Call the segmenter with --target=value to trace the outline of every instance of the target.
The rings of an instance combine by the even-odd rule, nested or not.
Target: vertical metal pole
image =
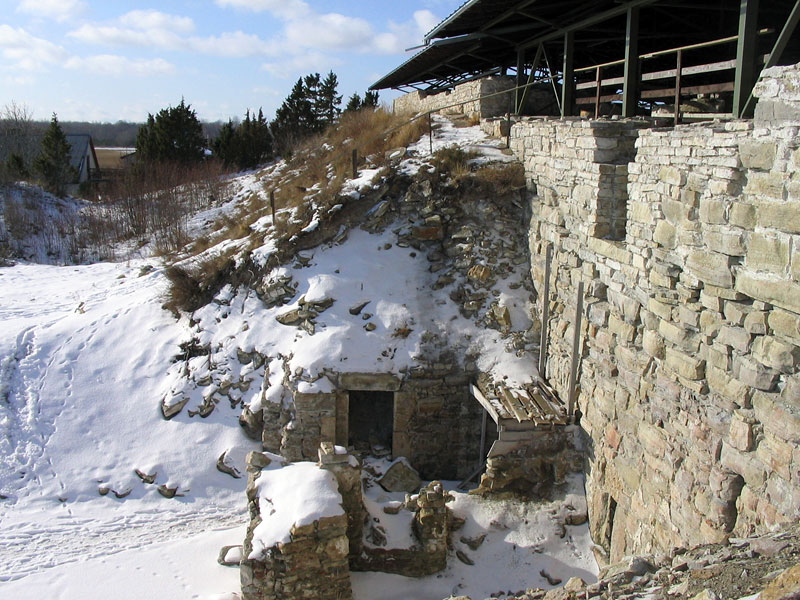
[[[578,285],[578,293],[576,310],[574,322],[574,330],[572,356],[570,371],[569,391],[568,400],[568,417],[574,416],[574,410],[576,398],[577,378],[577,370],[579,357],[581,324],[581,320],[583,309],[583,292],[584,284],[581,280]]]
[[[564,48],[562,92],[561,113],[562,118],[572,115],[575,88],[573,52],[574,52],[574,31],[568,31],[564,37]]]
[[[433,153],[432,144],[433,135],[432,122],[432,117],[430,111],[428,114],[429,140],[429,153],[431,154]]]
[[[622,117],[635,117],[638,100],[639,76],[639,52],[638,48],[639,34],[639,7],[628,7],[627,12],[625,61],[624,66],[623,101]]]
[[[680,121],[681,86],[682,84],[682,50],[677,50],[676,67],[675,96],[674,119],[674,125],[677,126]]]
[[[550,293],[549,289],[550,283],[551,265],[553,252],[553,248],[552,244],[548,244],[546,251],[545,274],[544,278],[542,316],[540,336],[539,375],[542,379],[546,379],[546,361],[548,338],[549,314],[549,299]]]
[[[521,93],[521,89],[523,84],[524,70],[524,64],[525,50],[523,49],[517,51],[516,80],[514,103],[514,113],[519,115]]]
[[[510,149],[511,126],[511,115],[507,111],[506,116],[506,124],[507,128],[506,143],[508,149]]]
[[[270,203],[272,218],[272,224],[275,229],[277,229],[276,221],[275,198],[275,194],[274,190],[270,190]]]
[[[595,119],[599,118],[599,112],[601,92],[601,83],[602,79],[601,74],[601,67],[598,66],[596,70],[596,84],[595,107]]]
[[[354,148],[352,151],[352,178],[355,179],[358,177],[358,168],[357,170],[358,162],[358,149]]]
[[[745,112],[747,100],[755,84],[757,76],[756,58],[757,54],[757,28],[759,0],[740,0],[739,25],[734,88],[733,109],[733,117],[740,118],[747,116]]]

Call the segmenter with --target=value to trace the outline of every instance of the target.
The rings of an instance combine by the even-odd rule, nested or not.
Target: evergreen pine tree
[[[194,110],[182,99],[178,106],[160,110],[155,117],[149,114],[147,123],[141,127],[137,135],[136,146],[138,158],[143,161],[157,161],[176,162],[185,164],[199,161],[203,159],[205,150],[205,141],[201,125]]]
[[[319,115],[324,122],[325,126],[329,126],[336,121],[341,112],[340,106],[342,100],[342,96],[337,94],[338,78],[331,70],[320,85],[318,98],[319,106]]]
[[[77,176],[75,169],[70,166],[70,152],[71,148],[54,112],[49,127],[42,138],[41,151],[34,161],[33,167],[35,171],[41,178],[46,189],[57,196],[61,196],[65,194],[67,184],[73,182]]]
[[[362,104],[362,108],[366,108],[369,107],[373,108],[377,108],[379,104],[379,95],[377,91],[366,91],[365,93],[364,100]]]
[[[344,112],[354,112],[360,110],[362,105],[362,101],[360,95],[355,91],[349,99]]]

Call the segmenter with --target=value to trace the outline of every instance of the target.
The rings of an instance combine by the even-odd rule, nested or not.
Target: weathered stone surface
[[[789,245],[788,238],[775,235],[767,235],[759,233],[753,233],[750,238],[746,256],[746,266],[750,269],[757,271],[765,271],[775,273],[783,273],[787,271],[789,264]]]
[[[765,142],[750,140],[740,141],[739,148],[740,156],[743,166],[748,169],[756,169],[769,171],[774,165],[776,154],[776,144],[773,142]]]
[[[678,374],[683,377],[690,380],[697,380],[702,379],[705,375],[705,361],[695,357],[691,356],[672,348],[666,348],[666,364]]]
[[[741,271],[737,276],[735,290],[756,299],[773,304],[786,309],[796,314],[800,314],[800,284],[795,282],[768,276],[758,275],[749,271]]]
[[[691,250],[687,256],[686,264],[688,269],[701,280],[715,286],[726,288],[732,287],[733,283],[733,276],[731,272],[731,262],[730,257],[722,254],[697,250]]]
[[[765,228],[776,229],[783,232],[796,234],[800,232],[800,211],[798,211],[795,203],[763,202],[758,205],[757,213],[758,225]]]
[[[800,596],[800,564],[787,569],[769,584],[759,596],[760,600],[797,600]]]
[[[773,337],[767,336],[761,336],[756,339],[753,345],[753,357],[758,361],[765,365],[782,372],[787,373],[791,373],[795,371],[797,365],[800,360],[800,347],[783,342]]]
[[[421,480],[416,470],[408,464],[407,460],[401,457],[392,462],[385,472],[377,481],[386,491],[393,492],[398,492],[403,491],[413,493],[417,491],[421,484]]]

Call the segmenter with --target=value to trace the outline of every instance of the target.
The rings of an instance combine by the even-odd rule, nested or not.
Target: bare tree
[[[11,101],[0,110],[0,163],[4,163],[7,168],[12,166],[17,170],[30,169],[33,161],[39,150],[39,141],[36,136],[38,128],[33,119],[33,112],[28,106]]]

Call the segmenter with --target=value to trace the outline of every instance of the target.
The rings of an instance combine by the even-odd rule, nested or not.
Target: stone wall
[[[252,452],[248,457],[249,480],[247,490],[250,521],[243,547],[243,559],[240,565],[240,574],[243,600],[290,600],[308,598],[323,600],[347,600],[352,598],[348,560],[348,518],[344,511],[338,515],[319,518],[308,524],[291,526],[289,541],[278,543],[268,548],[261,558],[252,558],[254,532],[262,520],[256,483],[262,469],[270,464],[270,459],[263,453]]]
[[[625,554],[666,550],[672,546],[704,543],[763,531],[798,518],[800,503],[800,146],[797,122],[775,121],[778,94],[771,95],[770,119],[681,126],[673,129],[645,129],[642,121],[522,121],[512,126],[512,147],[523,162],[533,191],[530,242],[533,280],[541,295],[546,245],[553,245],[547,378],[566,397],[578,282],[585,284],[577,399],[587,440],[587,488],[593,538],[615,560]],[[759,84],[758,91],[791,86],[799,71],[778,70]],[[622,231],[617,215],[623,206],[627,217]]]
[[[415,114],[442,109],[444,113],[454,115],[465,115],[470,118],[484,119],[503,115],[514,111],[515,92],[511,91],[503,94],[491,95],[515,88],[516,78],[507,76],[494,76],[480,79],[455,86],[452,90],[429,95],[417,90],[396,98],[393,103],[393,111],[398,114]],[[556,108],[552,89],[531,88],[525,109],[531,114],[551,114]],[[488,95],[492,97],[478,99]]]

